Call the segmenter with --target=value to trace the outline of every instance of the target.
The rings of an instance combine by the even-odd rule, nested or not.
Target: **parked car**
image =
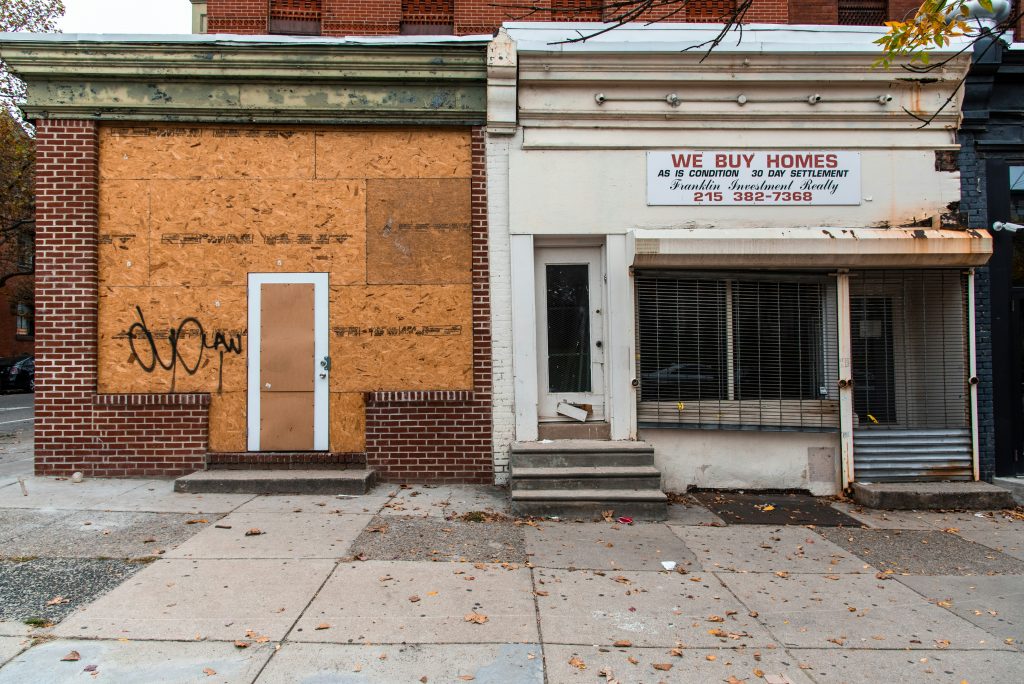
[[[35,387],[34,376],[34,356],[28,355],[21,355],[16,357],[0,358],[0,390],[7,391],[15,391],[34,392]]]

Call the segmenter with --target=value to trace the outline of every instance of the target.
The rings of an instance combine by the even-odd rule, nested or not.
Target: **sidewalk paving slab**
[[[610,570],[637,570],[662,571],[662,561],[674,561],[684,568],[693,568],[696,563],[696,556],[668,526],[662,523],[638,523],[631,525],[602,523],[540,522],[537,527],[525,527],[526,548],[532,562],[536,567]]]
[[[68,618],[54,629],[54,635],[67,638],[119,638],[161,640],[234,640],[244,638],[248,628],[273,640],[281,640],[334,567],[334,561],[311,559],[299,561],[268,559],[198,560],[168,559],[155,562],[134,577]]]
[[[110,479],[88,478],[80,483],[74,483],[69,479],[59,479],[52,477],[33,477],[25,477],[25,487],[29,496],[23,495],[21,487],[17,484],[0,488],[0,508],[67,509],[75,510],[90,509],[111,501],[121,495],[142,485],[144,481],[125,479]]]
[[[378,486],[371,495],[345,495],[340,497],[336,495],[257,495],[234,510],[239,513],[253,513],[257,512],[270,513],[300,512],[310,514],[362,514],[375,515],[391,498],[381,493],[382,489]]]
[[[95,681],[120,684],[209,684],[214,683],[247,684],[253,680],[273,652],[273,644],[254,644],[246,649],[239,649],[231,644],[214,642],[127,642],[96,640],[59,640],[36,645],[15,658],[0,670],[0,680],[5,684],[57,684]],[[70,651],[77,651],[81,658],[76,661],[61,661]],[[84,669],[95,665],[94,677]]]
[[[34,628],[24,624],[22,620],[16,620],[0,619],[0,636],[7,637],[15,637],[24,638],[40,631]]]
[[[197,519],[190,514],[172,513],[112,512],[93,511],[76,511],[64,516],[45,527],[34,529],[0,544],[3,554],[10,556],[40,556],[62,558],[118,558],[127,559],[151,556],[173,548],[217,520],[214,515],[204,519],[210,522],[188,523]]]
[[[602,681],[597,675],[605,668],[610,669],[610,676],[623,683],[642,682],[663,682],[674,684],[702,684],[731,681],[730,676],[745,682],[764,682],[753,672],[758,669],[768,675],[785,675],[792,684],[811,684],[812,680],[801,671],[796,660],[781,649],[758,649],[754,648],[732,649],[682,648],[680,656],[674,656],[667,648],[626,648],[558,645],[545,647],[545,658],[549,684],[567,684]],[[576,657],[587,669],[581,669],[569,661]],[[653,664],[672,665],[670,670],[654,669]],[[638,662],[630,662],[630,656]]]
[[[545,644],[612,645],[616,640],[627,639],[637,646],[671,648],[679,641],[694,647],[717,647],[764,646],[775,641],[712,573],[684,575],[674,572],[653,572],[625,571],[600,575],[592,571],[543,570],[535,571],[537,590],[548,594],[538,596],[541,628]],[[722,636],[715,636],[710,630],[721,630]],[[721,622],[708,620],[715,617],[722,618]],[[729,637],[730,632],[739,638]]]
[[[345,643],[536,643],[539,639],[530,571],[523,568],[509,569],[496,564],[384,561],[367,561],[339,565],[288,636],[290,641]],[[466,621],[465,617],[474,613],[486,616],[487,620],[481,624]],[[330,627],[317,629],[322,624]]]
[[[392,515],[446,517],[474,511],[492,511],[509,515],[509,497],[507,488],[489,485],[413,485],[403,489],[400,485],[384,485],[379,490],[395,496],[379,511],[383,515]]]
[[[59,621],[78,608],[87,604],[96,597],[116,587],[143,568],[144,564],[116,560],[71,558],[38,558],[21,562],[0,560],[0,620],[22,621],[28,618],[39,618],[52,621]]]
[[[869,528],[882,529],[910,529],[927,530],[934,529],[936,524],[941,518],[942,514],[934,511],[896,511],[867,508],[861,505],[843,502],[833,502],[832,507],[861,522]]]
[[[836,649],[818,650],[791,650],[792,654],[813,667],[807,671],[821,684],[878,684],[882,682],[893,682],[944,684],[1006,684],[1019,681],[1024,670],[1024,654],[1008,651],[931,651],[927,653],[885,650]]]
[[[367,645],[288,643],[283,646],[257,680],[258,684],[323,684],[338,682],[393,684],[397,682],[414,683],[424,681],[437,684],[465,681],[459,678],[471,675],[473,684],[544,684],[541,647],[537,643],[521,644]]]
[[[739,574],[721,573],[720,577],[730,589],[786,647],[817,648],[939,649],[949,647],[960,649],[1008,649],[1001,640],[925,599],[904,585],[892,580],[879,580],[875,576],[854,574],[829,576],[814,574],[794,574],[784,577],[763,573]]]
[[[1024,575],[1024,561],[1001,553],[984,545],[966,540],[954,533],[941,530],[883,530],[839,528],[818,528],[819,534],[881,570],[920,575],[964,575],[1009,574]]]
[[[201,494],[179,493],[173,491],[173,480],[150,480],[141,482],[139,486],[110,499],[95,504],[103,510],[116,511],[128,511],[201,514],[224,514],[232,511],[253,498],[252,494],[233,494],[205,493]]]
[[[850,553],[815,534],[813,530],[798,526],[789,527],[744,525],[718,528],[712,527],[681,527],[672,529],[696,555],[704,571],[754,572],[779,571],[806,573],[875,573],[875,569]]]
[[[8,551],[7,547],[4,543],[13,538],[29,534],[53,524],[73,514],[71,511],[20,509],[5,509],[0,514],[0,556],[14,555]]]
[[[914,577],[896,577],[899,581],[935,603],[992,634],[1005,644],[1007,639],[1012,639],[1011,645],[1019,650],[1024,648],[1024,579],[1018,576],[993,576],[971,577],[941,576],[918,576]]]
[[[684,504],[670,500],[667,510],[667,517],[664,522],[670,525],[688,526],[693,525],[724,526],[724,521],[705,507],[701,505],[691,498],[692,503]]]
[[[234,512],[210,525],[174,550],[166,554],[166,558],[245,558],[338,559],[346,555],[350,546],[373,516],[367,515],[327,515],[308,513]]]
[[[1009,528],[1003,527],[992,530],[978,530],[974,529],[962,530],[957,533],[960,537],[976,543],[984,545],[1001,553],[1024,561],[1024,526]]]
[[[29,638],[14,636],[0,636],[0,667],[2,665],[30,646],[31,642]],[[4,673],[0,672],[0,680],[4,677]]]
[[[349,549],[352,556],[368,560],[441,561],[498,562],[524,563],[528,560],[522,527],[505,520],[486,522],[463,522],[459,520],[442,520],[435,517],[391,516],[375,516]]]
[[[1001,511],[995,511],[958,511],[940,512],[930,519],[934,527],[941,529],[955,528],[961,531],[981,531],[1003,529],[1024,529],[1024,519],[1016,518]]]

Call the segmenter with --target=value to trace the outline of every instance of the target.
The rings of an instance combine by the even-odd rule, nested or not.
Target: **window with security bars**
[[[321,35],[322,4],[321,0],[270,0],[268,23],[268,33],[279,35]]]
[[[551,0],[551,20],[556,21],[601,21],[603,16],[605,0]]]
[[[956,270],[879,271],[850,273],[851,350],[855,427],[885,429],[965,428],[969,426],[969,413],[966,275]]]
[[[838,7],[838,25],[859,25],[880,26],[884,24],[888,17],[888,0],[839,0]]]
[[[699,22],[720,22],[734,15],[736,10],[736,0],[690,0],[685,7],[685,15],[687,20]]]
[[[402,0],[402,17],[400,27],[400,33],[407,35],[451,35],[454,31],[454,0]]]
[[[823,275],[695,274],[687,272],[638,272],[635,279],[638,346],[638,426],[737,429],[795,429],[832,431],[838,427],[837,342],[834,281]]]

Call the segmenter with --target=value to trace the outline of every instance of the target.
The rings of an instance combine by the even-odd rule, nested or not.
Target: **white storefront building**
[[[668,24],[624,27],[583,42],[565,42],[592,31],[593,25],[508,24],[489,46],[487,151],[494,353],[495,451],[500,479],[507,476],[507,454],[514,443],[573,438],[643,441],[652,445],[664,488],[795,488],[832,495],[853,480],[977,478],[977,442],[973,421],[972,267],[985,263],[991,249],[989,234],[956,224],[958,83],[970,65],[967,53],[926,74],[874,67],[879,29],[864,27],[748,26],[707,53],[715,26]],[[939,111],[926,127],[907,112],[926,118]]]

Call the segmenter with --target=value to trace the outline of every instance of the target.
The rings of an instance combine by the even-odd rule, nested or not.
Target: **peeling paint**
[[[928,236],[925,230],[921,229],[917,229],[912,232],[912,236],[916,239],[927,239]]]

